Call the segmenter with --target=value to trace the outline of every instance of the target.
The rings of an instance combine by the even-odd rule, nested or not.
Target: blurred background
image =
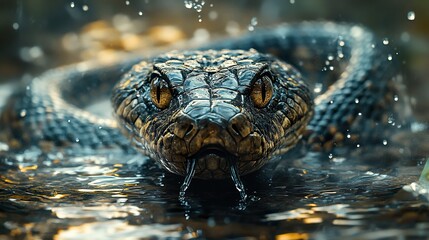
[[[308,20],[325,20],[358,23],[367,26],[378,34],[381,39],[387,39],[404,63],[410,93],[417,98],[415,108],[421,119],[429,119],[427,111],[429,97],[426,93],[429,88],[429,82],[426,78],[429,74],[429,2],[418,0],[383,0],[373,1],[351,0],[321,0],[317,1],[307,0],[238,0],[234,1],[220,0],[186,0],[182,1],[154,0],[123,0],[117,1],[91,0],[61,0],[57,1],[29,0],[0,1],[0,83],[14,81],[30,74],[36,74],[50,68],[97,57],[102,57],[113,52],[148,52],[160,46],[183,42],[189,39],[199,42],[203,42],[219,36],[237,35],[281,22],[294,22]]]

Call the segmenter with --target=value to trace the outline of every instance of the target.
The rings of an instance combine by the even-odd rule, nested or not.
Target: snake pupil
[[[266,87],[265,82],[266,81],[262,81],[262,87],[261,85],[262,89],[261,88],[262,95],[262,102],[265,102],[267,92],[266,94]],[[264,79],[265,80],[265,76]]]
[[[172,94],[169,88],[168,84],[165,79],[157,77],[156,77],[151,80],[150,96],[152,100],[152,101],[156,107],[160,109],[164,109],[168,107],[170,103],[172,98]]]
[[[251,99],[256,107],[258,108],[262,108],[266,106],[270,101],[273,95],[273,87],[271,79],[269,76],[264,75],[256,80],[253,84],[251,93],[250,94]]]
[[[160,103],[161,97],[161,89],[159,85],[158,84],[157,89],[156,95],[158,104]]]

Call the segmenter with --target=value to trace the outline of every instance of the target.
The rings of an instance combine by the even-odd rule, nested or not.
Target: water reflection
[[[61,152],[44,153],[34,148],[20,153],[1,152],[0,210],[1,232],[17,236],[54,237],[60,239],[73,239],[79,236],[87,237],[96,236],[103,238],[137,238],[166,237],[178,238],[246,236],[286,239],[305,239],[315,236],[345,236],[351,233],[357,234],[356,229],[369,229],[377,227],[396,229],[401,218],[391,218],[405,211],[413,221],[422,218],[420,211],[429,213],[426,202],[412,196],[409,189],[415,188],[422,167],[412,162],[410,156],[385,147],[378,149],[374,147],[368,153],[362,152],[356,157],[350,155],[333,158],[320,154],[312,154],[301,156],[298,150],[294,153],[274,159],[264,170],[242,179],[250,196],[246,202],[242,202],[231,180],[219,181],[194,181],[184,200],[180,201],[177,195],[183,178],[164,172],[145,156],[119,153],[103,153],[80,154]],[[330,230],[326,233],[320,230],[328,226]],[[386,160],[377,161],[382,154]]]

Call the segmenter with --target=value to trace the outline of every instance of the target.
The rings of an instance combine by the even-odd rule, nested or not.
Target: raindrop
[[[194,8],[197,12],[201,12],[202,10],[202,5],[197,4],[197,5],[194,6]]]
[[[129,1],[125,1],[125,4],[128,5],[131,3]]]
[[[375,48],[375,44],[372,44],[371,47],[374,48]]]
[[[393,98],[396,103],[399,99],[398,95],[394,95],[394,98]]]
[[[83,11],[88,11],[89,9],[88,5],[83,5],[82,8]]]
[[[350,136],[352,135],[348,134],[345,136],[349,139],[352,137]]]
[[[359,103],[359,99],[357,98],[355,98],[355,102],[356,104]]]
[[[333,154],[331,152],[328,157],[330,158],[328,159],[332,159],[333,158]]]
[[[138,15],[139,13],[139,16],[141,16],[143,15],[142,11],[139,11]]]
[[[333,104],[335,102],[332,100],[328,102],[330,103],[328,104]]]
[[[387,58],[390,62],[392,59],[393,58],[391,54],[390,55],[389,53]]]
[[[362,116],[362,113],[360,112],[357,114],[360,116]]]
[[[80,141],[79,137],[78,139],[77,137],[75,140],[76,143],[79,143]]]
[[[331,61],[335,58],[334,57],[333,55],[328,55],[328,60]]]
[[[12,24],[12,28],[15,30],[18,30],[19,28],[19,24],[15,22],[15,23]]]
[[[320,83],[316,83],[313,91],[316,93],[320,93],[322,89],[323,85]]]
[[[390,44],[389,43],[389,42],[388,38],[384,38],[383,40],[383,44],[386,45]]]
[[[387,140],[383,140],[383,144],[385,147],[388,143]]]
[[[330,66],[329,68],[332,72],[334,70],[334,66]]]
[[[345,45],[345,42],[342,40],[339,41],[339,46],[341,46],[341,47]]]
[[[185,7],[189,9],[191,9],[193,6],[193,2],[191,1],[187,1],[185,0],[184,3],[185,3]]]
[[[75,7],[75,3],[73,2],[71,2],[70,5],[71,8],[74,8]]]
[[[27,113],[27,112],[24,108],[22,111],[21,109],[20,115],[21,117],[25,117]]]
[[[338,56],[340,59],[344,58],[344,55],[341,51],[340,53],[339,51]]]
[[[253,17],[251,20],[249,27],[248,25],[248,30],[251,31],[253,31],[255,27],[258,23],[258,21],[256,17]]]
[[[210,10],[209,15],[210,20],[216,20],[218,17],[218,12],[216,11],[211,11]]]
[[[213,7],[215,5],[212,3],[208,6]]]
[[[411,12],[408,12],[407,16],[408,20],[412,21],[415,20],[415,12],[413,11],[409,11]]]
[[[410,40],[410,34],[407,32],[403,32],[400,37],[403,42],[409,42]]]
[[[356,147],[359,148],[360,148],[360,144],[357,144]]]

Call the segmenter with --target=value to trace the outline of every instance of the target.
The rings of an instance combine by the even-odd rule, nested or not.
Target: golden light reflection
[[[56,194],[53,196],[47,197],[50,199],[61,199],[70,195],[71,194]]]
[[[307,218],[302,221],[306,224],[314,224],[323,222],[323,219],[319,217],[314,217],[312,218]]]
[[[304,240],[309,239],[309,234],[307,233],[287,233],[283,234],[277,235],[275,239],[278,240]]]
[[[181,225],[177,224],[167,225],[158,224],[142,225],[131,225],[128,223],[121,220],[110,220],[110,221],[86,223],[78,226],[72,226],[67,229],[61,230],[52,238],[56,240],[59,239],[151,239],[180,238],[182,229]]]
[[[21,172],[26,172],[32,170],[36,170],[38,169],[38,165],[23,166],[21,165],[20,164],[19,168]]]

